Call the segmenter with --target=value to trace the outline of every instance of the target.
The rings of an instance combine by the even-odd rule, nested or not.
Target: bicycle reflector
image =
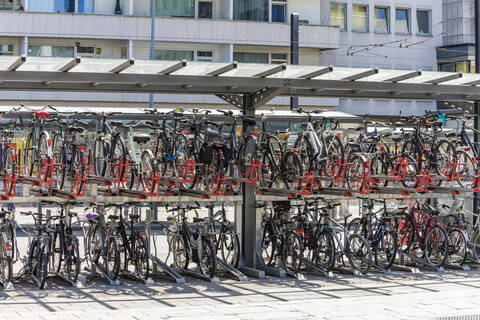
[[[293,149],[292,151],[295,153],[300,153],[300,149]]]
[[[144,237],[146,235],[144,234],[146,233],[142,232],[141,231],[140,236]]]
[[[259,132],[253,131],[252,130],[251,134],[256,137],[260,136],[259,135]]]
[[[82,150],[86,150],[86,146],[85,145],[81,145],[77,147],[79,148],[77,149]]]
[[[6,244],[6,250],[10,250],[13,248],[11,246],[11,242],[9,241],[7,241]]]

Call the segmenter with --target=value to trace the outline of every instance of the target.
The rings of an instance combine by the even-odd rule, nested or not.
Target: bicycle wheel
[[[347,181],[348,189],[353,190],[358,190],[362,185],[365,178],[365,164],[366,160],[361,156],[357,154],[352,154],[349,158],[346,171],[345,180]]]
[[[448,252],[448,258],[449,264],[460,266],[464,264],[466,260],[467,256],[467,252],[468,244],[467,238],[465,234],[462,230],[456,228],[448,232],[449,247]]]
[[[7,178],[9,177],[11,178],[15,176],[16,172],[16,164],[14,160],[14,156],[15,150],[11,148],[4,150],[5,154],[4,163],[3,181],[3,185],[5,189],[6,194],[12,194],[15,187],[16,186],[12,183],[9,184],[7,190]]]
[[[63,148],[57,152],[56,153],[55,151],[53,156],[55,165],[54,166],[54,171],[53,175],[54,185],[60,190],[62,190],[66,179],[65,178],[67,170],[67,165],[66,152],[64,148]]]
[[[405,217],[398,220],[398,248],[402,250],[403,252],[407,253],[416,245],[415,243],[416,235],[415,237],[414,223],[411,217]]]
[[[275,165],[271,163],[270,159],[267,155],[263,155],[259,172],[259,178],[257,184],[258,182],[259,187],[267,188],[271,188],[273,184],[275,177],[275,175],[273,171],[273,165]]]
[[[334,267],[335,261],[336,250],[335,249],[335,243],[332,235],[328,230],[317,231],[315,238],[315,242],[313,246],[313,255],[311,260],[318,266],[328,271]]]
[[[477,262],[480,262],[480,233],[476,232],[475,232],[470,242],[469,243],[469,250],[472,255]]]
[[[187,269],[189,264],[190,257],[188,248],[184,239],[180,234],[171,235],[169,247],[170,247],[170,252],[172,252],[173,259],[173,263],[176,269]]]
[[[371,159],[370,164],[370,170],[373,180],[375,183],[377,185],[385,187],[387,186],[389,181],[386,177],[387,176],[388,172],[388,167],[387,162],[384,161],[385,157],[383,154],[377,154]],[[385,176],[385,177],[381,177],[381,176]]]
[[[338,170],[338,165],[339,161],[343,161],[345,154],[345,148],[340,138],[341,137],[336,136],[328,135],[325,140],[327,147],[327,158],[325,161],[325,172],[327,176],[333,178]],[[331,181],[329,186],[333,186],[333,181]]]
[[[405,155],[401,157],[404,158],[406,162],[406,167],[405,178],[401,181],[404,187],[407,188],[415,188],[417,185],[417,176],[419,172],[419,168],[417,165],[417,163],[412,156],[406,155]]]
[[[147,149],[143,151],[141,156],[140,171],[139,175],[141,180],[142,191],[154,192],[158,186],[156,184],[156,180],[152,178],[154,178],[157,173],[155,167],[154,160],[153,162],[154,157],[151,151]]]
[[[66,256],[64,259],[64,264],[67,277],[73,282],[77,281],[80,270],[81,262],[79,251],[79,244],[77,238],[73,235],[69,235],[71,236],[67,237]]]
[[[427,231],[425,239],[425,245],[424,254],[426,261],[434,266],[438,267],[443,265],[448,257],[448,237],[446,231],[442,228],[438,226],[434,226]]]
[[[433,149],[434,162],[435,160],[434,167],[436,172],[439,176],[448,177],[452,174],[454,169],[453,162],[457,156],[457,152],[454,145],[449,140],[445,139],[438,140],[434,150]],[[441,180],[437,182],[437,185],[441,185],[446,182]]]
[[[51,242],[52,246],[51,251],[52,249],[52,263],[51,267],[52,267],[54,273],[60,273],[62,262],[63,254],[63,250],[61,240],[61,235],[59,231],[60,230],[56,230],[53,237],[53,241]]]
[[[460,226],[460,222],[457,216],[453,214],[449,214],[443,217],[442,218],[442,224],[448,229],[459,228]]]
[[[24,154],[23,152],[24,160],[24,172],[26,176],[32,176],[34,171],[34,168],[36,160],[36,155],[35,151],[33,147],[33,132],[29,132],[31,133],[28,135],[24,149]]]
[[[173,161],[174,171],[175,176],[181,178],[180,176],[183,172],[186,167],[186,160],[190,158],[190,154],[189,150],[188,139],[184,134],[177,134],[175,137],[174,151],[175,157]],[[182,182],[182,187],[187,189],[194,186],[186,182]]]
[[[86,236],[87,241],[86,245],[88,249],[86,251],[89,259],[92,263],[97,264],[102,253],[103,248],[102,247],[102,231],[98,225],[91,225]]]
[[[349,222],[347,226],[347,230],[351,233],[357,233],[360,231],[361,223],[362,219],[360,218],[355,218]]]
[[[466,152],[462,150],[458,150],[457,153],[457,161],[458,159],[456,171],[453,175],[458,175],[457,181],[460,187],[465,188],[469,187],[471,184],[474,189],[477,186],[473,186],[473,181],[476,175],[476,165],[473,160],[471,156]]]
[[[107,238],[104,250],[103,256],[104,262],[104,266],[109,278],[115,280],[119,274],[120,268],[120,252],[117,243],[116,239],[112,236]]]
[[[289,151],[284,154],[282,159],[281,166],[281,173],[286,189],[294,189],[298,187],[303,177],[303,167],[302,162],[298,154],[293,152]]]
[[[37,239],[35,239],[31,241],[28,252],[28,262],[27,264],[29,272],[33,275],[36,275],[37,271],[38,260],[40,248],[39,247],[39,243]]]
[[[218,238],[217,255],[220,253],[220,257],[229,264],[234,267],[237,267],[238,265],[240,254],[240,242],[239,238],[232,226],[222,232]]]
[[[381,238],[377,239],[374,248],[372,248],[374,255],[375,260],[375,264],[387,270],[391,268],[391,267],[395,261],[398,248],[397,236],[395,232],[391,230],[386,230],[381,233]]]
[[[94,143],[93,154],[94,174],[97,176],[101,176],[101,177],[105,176],[107,167],[107,148],[105,143],[102,139],[98,138],[97,138]]]
[[[83,162],[83,156],[82,151],[76,148],[73,148],[71,154],[71,158],[68,165],[66,167],[64,188],[65,190],[74,192],[76,187],[77,179],[83,177],[85,170],[85,165]],[[79,185],[78,187],[80,191],[83,189],[83,185]],[[84,181],[77,180],[81,183]]]
[[[314,162],[313,158],[315,154],[314,155],[313,148],[311,142],[310,142],[307,134],[299,134],[295,142],[294,143],[294,148],[300,151],[299,152],[298,154],[301,160],[302,164],[306,171],[313,171],[314,167],[313,162]]]
[[[275,259],[275,254],[277,254],[277,250],[276,246],[278,241],[271,228],[268,227],[264,228],[264,229],[262,241],[262,257],[266,265],[271,265],[274,263]]]
[[[127,173],[125,164],[128,160],[125,145],[123,139],[120,135],[116,135],[113,140],[112,145],[108,159],[109,159],[108,167],[109,167],[108,173],[110,178],[113,178],[119,181],[123,181]],[[124,165],[120,167],[120,162],[124,164]]]
[[[42,246],[41,250],[39,250],[38,255],[37,261],[38,261],[36,270],[37,284],[39,289],[44,289],[48,275],[48,252],[50,245],[48,239]]]
[[[201,273],[206,276],[213,278],[215,274],[216,270],[216,260],[215,258],[216,254],[215,250],[215,246],[212,240],[206,239],[202,239],[201,250],[198,250],[199,258],[199,264]]]
[[[7,249],[8,251],[7,246],[4,242],[4,237],[1,237],[0,250],[0,276],[3,282],[5,283],[11,281],[13,276],[12,259],[10,255],[8,254]]]
[[[148,279],[149,275],[149,257],[146,240],[137,231],[135,238],[135,250],[133,260],[132,258],[135,268],[135,273],[143,279]]]
[[[354,270],[360,271],[363,275],[366,275],[370,269],[372,264],[372,252],[370,247],[368,243],[361,235],[357,234],[350,234],[346,243],[345,252],[350,264]]]
[[[284,255],[284,264],[287,270],[293,272],[297,273],[301,267],[304,249],[300,236],[292,231],[287,233],[285,237],[284,250],[283,249]]]

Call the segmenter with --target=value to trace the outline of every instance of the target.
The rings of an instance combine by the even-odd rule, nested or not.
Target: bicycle
[[[13,211],[8,211],[2,208],[0,212],[0,217],[1,221],[0,226],[0,276],[3,283],[7,283],[13,280],[13,263],[15,262],[19,255],[17,243],[15,227],[16,225],[15,219],[15,215]]]

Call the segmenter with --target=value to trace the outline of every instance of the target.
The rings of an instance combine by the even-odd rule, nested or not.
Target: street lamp
[[[116,0],[116,6],[114,12],[114,14],[122,14],[122,8],[121,10],[120,0]]]

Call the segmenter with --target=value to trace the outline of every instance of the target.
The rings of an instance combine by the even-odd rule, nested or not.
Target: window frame
[[[402,35],[411,35],[412,33],[412,25],[411,12],[412,12],[411,8],[403,7],[395,7],[395,34]],[[407,26],[408,30],[406,33],[397,31],[397,27],[396,23],[397,21],[396,14],[397,10],[402,10],[407,11]]]
[[[419,36],[432,36],[432,10],[430,9],[417,8],[416,11],[416,18],[417,26],[416,35]],[[427,12],[428,24],[429,28],[429,32],[427,33],[421,33],[419,29],[418,18],[418,13],[419,11],[423,12]]]
[[[215,55],[213,50],[208,50],[209,49],[205,50],[193,50],[195,51],[195,55],[194,58],[196,62],[214,62]],[[197,55],[201,52],[209,52],[212,54],[211,57],[200,57]]]
[[[390,13],[391,15],[390,7],[388,6],[376,5],[374,6],[373,19],[373,32],[376,33],[386,34],[391,33],[391,22]],[[387,30],[376,30],[376,9],[385,9],[386,11],[386,24]]]
[[[270,22],[279,23],[288,23],[288,1],[286,0],[270,0]],[[283,5],[285,8],[284,14],[285,14],[283,22],[277,21],[273,21],[273,6],[276,5]]]
[[[214,19],[215,13],[215,1],[213,0],[196,0],[195,3],[195,18],[198,19]],[[199,15],[200,6],[200,2],[206,2],[211,3],[212,7],[212,14],[211,18],[200,18]]]
[[[289,57],[288,53],[269,53],[269,64],[274,64],[273,62],[277,62],[275,64],[279,64],[288,63]],[[281,59],[273,58],[273,54],[274,55],[277,54],[285,55],[285,59]]]
[[[0,43],[0,56],[13,56],[14,54],[15,47],[14,44],[4,43]],[[7,50],[5,51],[3,50],[2,46],[7,46]],[[9,50],[10,48],[11,46],[11,50]]]
[[[369,23],[370,15],[369,11],[370,7],[369,4],[357,3],[353,3],[352,6],[352,32],[367,33],[369,33],[370,27]],[[353,26],[354,17],[353,19],[354,10],[355,5],[356,6],[361,7],[365,7],[366,9],[366,15],[365,20],[366,26],[365,30],[359,29],[355,29]]]
[[[330,23],[333,27],[331,20],[331,12],[332,4],[336,4],[343,5],[344,7],[344,28],[342,28],[339,26],[338,25],[339,31],[347,31],[348,27],[347,28],[348,17],[347,19],[348,13],[348,7],[347,3],[343,2],[339,2],[333,1],[335,2],[330,2]],[[353,8],[352,11],[353,13]]]

